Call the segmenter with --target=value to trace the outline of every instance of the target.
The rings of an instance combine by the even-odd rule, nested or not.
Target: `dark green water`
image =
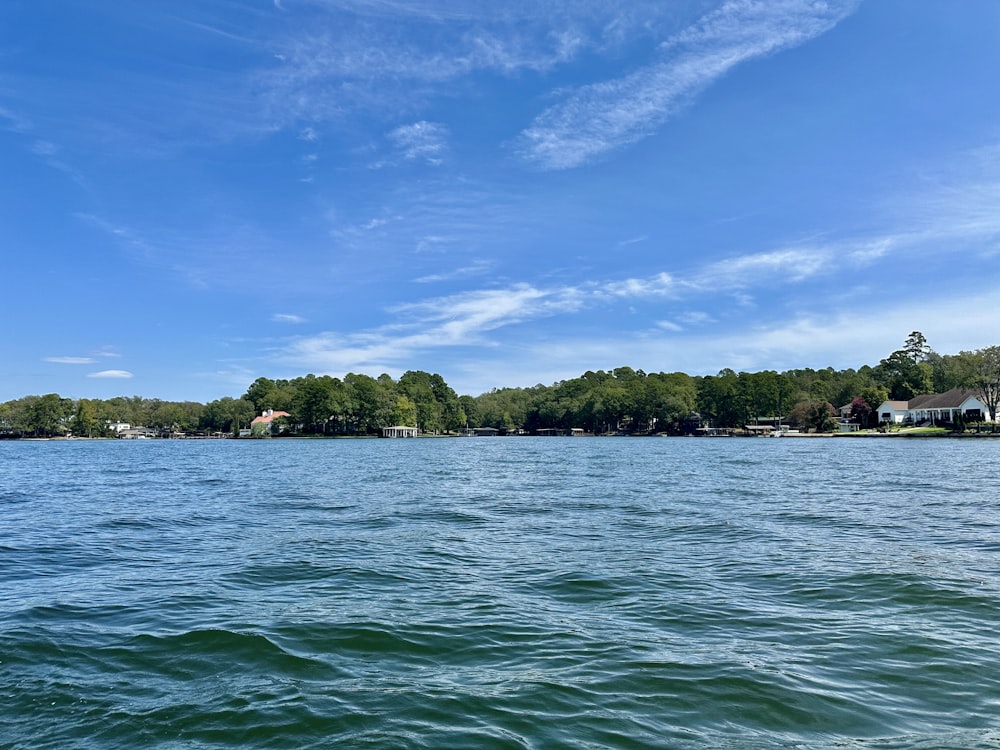
[[[1000,441],[478,438],[447,440],[0,443],[0,748],[911,748],[993,748],[1000,742]]]

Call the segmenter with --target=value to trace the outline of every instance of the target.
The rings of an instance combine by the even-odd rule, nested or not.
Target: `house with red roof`
[[[268,409],[263,411],[261,415],[253,419],[251,423],[251,434],[256,435],[267,434],[265,435],[273,434],[274,430],[274,420],[284,417],[292,416],[287,412],[279,410]]]

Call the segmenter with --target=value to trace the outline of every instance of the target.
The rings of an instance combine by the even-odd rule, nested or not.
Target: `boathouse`
[[[382,437],[387,438],[415,438],[418,434],[418,427],[402,426],[392,426],[390,427],[384,427],[382,431]]]

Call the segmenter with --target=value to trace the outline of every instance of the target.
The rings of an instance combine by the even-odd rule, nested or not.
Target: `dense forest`
[[[410,370],[397,379],[350,373],[343,378],[309,375],[288,380],[256,379],[242,396],[221,398],[209,403],[161,401],[140,396],[73,400],[54,394],[26,397],[0,404],[0,437],[113,436],[114,422],[142,425],[163,434],[235,434],[266,409],[288,413],[278,421],[282,434],[323,435],[372,435],[391,425],[417,426],[422,432],[443,434],[469,427],[493,427],[507,432],[578,428],[594,433],[684,433],[701,424],[730,429],[765,419],[779,418],[793,426],[824,432],[833,428],[835,407],[850,406],[850,417],[864,427],[876,426],[876,409],[885,399],[908,400],[919,394],[944,392],[957,387],[976,389],[995,420],[1000,393],[1000,345],[946,356],[933,352],[920,332],[912,332],[901,348],[874,365],[854,370],[808,369],[738,373],[728,369],[711,376],[691,376],[684,373],[648,373],[625,366],[608,371],[589,371],[574,379],[526,388],[500,388],[477,396],[459,395],[437,374]]]

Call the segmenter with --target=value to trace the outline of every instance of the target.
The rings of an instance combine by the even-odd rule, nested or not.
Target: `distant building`
[[[116,431],[118,439],[129,439],[133,440],[142,439],[151,439],[158,436],[157,431],[146,427],[136,427],[132,428],[128,428]]]
[[[251,423],[251,433],[256,435],[261,434],[268,435],[273,433],[274,429],[273,421],[279,418],[292,416],[288,412],[282,411],[276,411],[272,409],[268,409],[262,412],[261,416],[254,418]]]
[[[418,434],[418,427],[402,426],[383,427],[382,433],[382,437],[387,438],[415,438]]]

